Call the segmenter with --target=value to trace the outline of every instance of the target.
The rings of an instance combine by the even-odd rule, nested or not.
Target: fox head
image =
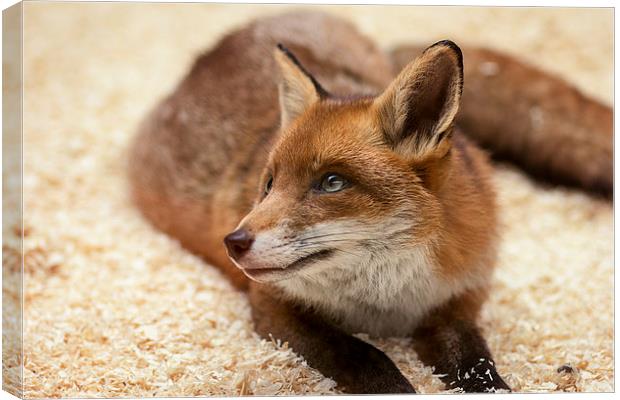
[[[441,231],[442,208],[438,195],[450,172],[451,137],[463,87],[463,68],[461,50],[451,41],[441,41],[430,47],[419,57],[404,68],[383,93],[375,97],[339,98],[328,93],[288,50],[279,44],[274,55],[283,75],[279,87],[281,127],[278,139],[271,151],[261,179],[256,204],[225,241],[230,258],[253,280],[270,282],[293,278],[308,279],[334,270],[354,272],[372,260],[395,258],[424,247],[438,238]]]

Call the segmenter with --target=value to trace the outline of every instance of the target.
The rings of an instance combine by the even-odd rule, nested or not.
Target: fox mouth
[[[329,258],[334,253],[334,249],[325,249],[305,255],[284,267],[282,268],[242,268],[242,270],[246,275],[252,279],[271,275],[276,276],[280,274],[283,278],[313,263]]]

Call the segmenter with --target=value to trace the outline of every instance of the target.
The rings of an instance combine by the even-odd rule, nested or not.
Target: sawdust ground
[[[246,296],[233,290],[222,275],[149,226],[129,203],[124,171],[127,144],[143,114],[176,83],[196,54],[215,42],[223,32],[255,16],[280,11],[287,6],[251,6],[180,4],[80,4],[26,3],[25,8],[24,69],[25,222],[24,387],[26,397],[275,394],[332,393],[336,384],[306,365],[284,345],[261,340],[253,333]],[[542,187],[515,170],[501,166],[496,174],[504,229],[495,291],[483,314],[482,324],[501,373],[516,391],[613,391],[613,314],[612,204],[576,191]],[[596,10],[452,8],[350,7],[323,7],[350,19],[385,47],[414,40],[430,42],[444,37],[504,49],[568,78],[586,92],[608,103],[612,98],[612,10]],[[421,392],[439,392],[443,385],[418,360],[406,339],[390,339],[374,342],[392,357]],[[555,370],[566,363],[574,367],[574,374],[559,374]],[[16,362],[4,365],[5,374],[15,374]],[[5,293],[16,293],[9,280],[5,279]],[[13,250],[5,246],[5,263]]]

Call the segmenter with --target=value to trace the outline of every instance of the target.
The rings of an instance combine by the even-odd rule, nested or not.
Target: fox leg
[[[424,363],[435,367],[435,373],[443,375],[441,379],[450,389],[460,388],[466,392],[491,392],[500,389],[511,390],[498,373],[486,342],[477,326],[473,317],[477,312],[470,309],[465,312],[460,311],[458,307],[468,303],[469,299],[461,297],[454,300],[434,313],[423,322],[416,330],[413,335],[414,347],[420,358]]]
[[[340,389],[347,393],[357,394],[415,393],[414,389],[392,361],[381,351],[367,343],[343,332],[332,326],[307,310],[303,311],[297,307],[273,296],[273,290],[269,290],[252,283],[250,289],[250,300],[252,307],[252,314],[256,330],[264,339],[271,335],[276,339],[288,342],[291,348],[306,359],[310,365],[337,382]]]

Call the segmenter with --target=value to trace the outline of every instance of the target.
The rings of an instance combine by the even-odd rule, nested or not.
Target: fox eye
[[[320,184],[318,189],[323,192],[330,193],[338,192],[343,189],[347,186],[347,180],[339,175],[332,173],[327,173],[323,178]]]
[[[265,184],[264,190],[264,194],[265,196],[270,193],[273,183],[273,178],[274,177],[270,176],[269,177]]]

